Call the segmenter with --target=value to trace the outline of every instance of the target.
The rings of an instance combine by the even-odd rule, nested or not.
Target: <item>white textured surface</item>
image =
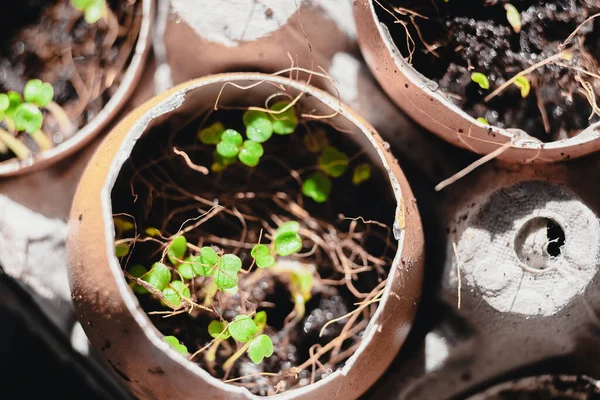
[[[497,192],[482,199],[477,207],[458,211],[457,216],[469,214],[467,218],[458,223],[456,236],[460,270],[464,284],[480,292],[483,299],[498,311],[517,313],[529,316],[538,315],[549,316],[555,314],[582,292],[597,272],[599,266],[600,246],[600,225],[597,217],[586,205],[560,188],[541,182],[528,182]],[[544,248],[533,250],[532,246],[545,246],[546,242],[540,240],[540,230],[532,229],[532,235],[524,242],[525,252],[531,257],[529,265],[524,265],[519,258],[515,249],[515,242],[521,228],[530,221],[539,217],[548,218],[557,222],[564,231],[566,240],[559,257],[548,257]],[[456,257],[448,257],[452,264],[447,266],[452,285],[456,285]],[[545,259],[546,268],[542,270],[532,269],[540,266],[540,259]],[[450,243],[447,254],[454,254]]]
[[[63,221],[55,219],[49,219],[26,208],[4,196],[0,196],[0,263],[6,273],[34,291],[40,296],[49,300],[70,302],[70,294],[66,266],[66,254],[65,243],[67,231],[67,226]]]
[[[175,12],[202,37],[210,41],[233,47],[241,43],[259,39],[282,27],[301,5],[310,4],[320,7],[325,14],[330,19],[352,39],[356,36],[351,4],[351,0],[321,0],[317,1],[295,0],[263,0],[259,1],[241,0],[171,0],[171,4]],[[200,7],[201,12],[197,12]]]

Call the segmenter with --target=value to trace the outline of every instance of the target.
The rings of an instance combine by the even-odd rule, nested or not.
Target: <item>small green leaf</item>
[[[71,3],[73,7],[81,11],[85,10],[87,8],[92,4],[94,0],[71,0]]]
[[[486,90],[490,88],[490,83],[487,77],[487,76],[482,73],[478,72],[474,72],[471,76],[472,81],[478,84],[482,89]]]
[[[208,330],[209,334],[214,338],[224,340],[229,338],[230,336],[227,325],[223,321],[214,320],[209,323]]]
[[[187,347],[179,342],[179,341],[176,337],[172,336],[165,336],[164,338],[163,336],[163,341],[167,343],[175,350],[179,353],[183,355],[187,355],[188,353]]]
[[[479,122],[485,125],[489,125],[489,123],[486,119],[482,117],[478,117],[477,120]]]
[[[268,359],[273,353],[274,349],[272,341],[270,337],[264,334],[262,334],[255,338],[251,341],[247,351],[250,358],[255,364],[260,364],[266,356]]]
[[[531,87],[529,81],[526,76],[520,76],[515,79],[514,83],[520,90],[520,91],[522,98],[526,98],[530,92]]]
[[[205,246],[200,249],[200,256],[192,257],[190,261],[192,262],[192,267],[195,273],[200,276],[207,277],[211,276],[215,273],[215,268],[219,262],[219,257],[217,253],[211,247]]]
[[[26,101],[34,104],[40,107],[44,107],[52,100],[54,92],[52,87],[49,83],[45,83],[38,79],[33,79],[28,81],[24,89],[23,96]]]
[[[113,217],[113,221],[117,235],[118,236],[119,236],[123,233],[125,233],[134,230],[135,226],[130,220],[124,218],[118,217]]]
[[[213,278],[214,282],[220,290],[230,289],[238,285],[238,273],[242,265],[240,258],[232,254],[226,254],[220,258],[216,271]]]
[[[513,29],[515,33],[519,33],[521,31],[522,27],[522,23],[519,11],[511,4],[508,3],[504,5],[506,12],[507,19],[509,23]]]
[[[302,240],[299,234],[294,232],[285,232],[275,238],[275,251],[278,255],[283,256],[288,256],[299,251],[302,247]]]
[[[158,263],[154,263],[149,273],[143,277],[143,281],[144,280],[157,289],[162,291],[167,285],[171,280],[171,273],[168,267],[162,263],[156,262]]]
[[[42,128],[43,122],[43,116],[41,112],[35,105],[28,103],[23,103],[17,107],[13,117],[14,118],[15,126],[18,131],[25,131],[30,134],[34,134]]]
[[[173,239],[169,246],[168,250],[167,255],[170,261],[174,265],[178,265],[184,257],[187,250],[187,240],[183,235],[179,235]]]
[[[191,280],[196,277],[196,273],[194,271],[192,263],[192,257],[188,257],[185,261],[178,266],[178,271],[184,279]]]
[[[143,276],[148,272],[146,268],[140,264],[136,264],[129,269],[129,274],[137,278],[141,278]],[[134,282],[131,282],[130,285],[132,287],[133,291],[140,294],[145,294],[149,292],[143,287],[139,285]]]
[[[253,319],[253,320],[257,326],[258,327],[260,328],[265,326],[267,321],[267,315],[265,311],[260,311],[256,313]]]
[[[120,243],[122,244],[117,244],[115,247],[115,254],[117,258],[120,258],[125,256],[128,254],[129,254],[130,249],[129,244],[125,243]]]
[[[263,244],[256,244],[251,251],[251,255],[255,260],[258,267],[263,268],[267,268],[273,266],[275,262],[274,258],[271,254],[269,247]]]
[[[161,235],[160,231],[156,228],[152,227],[149,227],[145,229],[146,236],[147,235],[151,237],[161,236]]]
[[[354,185],[358,185],[365,181],[366,181],[370,178],[371,174],[371,169],[370,165],[366,163],[363,163],[356,166],[353,173],[353,177],[352,180]]]
[[[321,129],[319,129],[314,132],[308,133],[304,136],[304,144],[308,151],[312,153],[318,153],[324,148],[328,145],[328,140],[325,131]]]
[[[171,282],[168,287],[166,287],[162,290],[163,294],[168,301],[173,305],[177,307],[181,305],[182,297],[187,298],[191,298],[191,293],[189,289],[182,281],[177,280]]]
[[[239,160],[244,164],[250,167],[253,167],[257,165],[264,152],[263,146],[259,143],[255,142],[251,140],[245,140],[238,154]]]
[[[312,199],[316,202],[321,203],[325,202],[328,198],[331,191],[332,184],[330,179],[324,173],[320,172],[316,172],[309,177],[302,185],[302,191],[304,195]]]
[[[222,136],[222,140],[217,145],[216,152],[225,158],[236,157],[240,149],[241,144],[243,140],[240,134],[234,131],[240,138],[239,143],[237,139],[225,139],[225,134],[231,130],[227,129]]]
[[[246,126],[246,136],[251,140],[258,143],[262,143],[268,140],[272,136],[273,130],[273,125],[268,114],[262,111],[254,110],[249,110],[244,113],[243,118],[244,125]]]
[[[282,234],[282,233],[291,232],[297,233],[300,229],[300,224],[296,221],[287,221],[279,226],[276,231],[275,234],[276,237]]]
[[[5,110],[5,114],[9,117],[13,117],[18,107],[23,103],[23,99],[19,93],[12,91],[7,92],[7,96],[9,100],[9,107]]]
[[[105,6],[105,0],[95,0],[84,10],[84,18],[88,24],[93,24],[100,20],[104,12]]]
[[[279,113],[273,113],[269,114],[272,121],[273,132],[281,135],[290,134],[294,132],[298,124],[298,120],[295,113],[293,106],[286,109],[286,111]],[[274,104],[270,107],[270,110],[275,111],[280,111],[287,107],[290,103],[287,101],[281,101]]]
[[[0,93],[0,113],[4,113],[8,108],[10,104],[8,95],[4,93]]]
[[[197,136],[200,141],[204,144],[211,145],[215,145],[219,143],[222,135],[225,130],[225,128],[221,122],[216,122],[210,126],[199,131]]]
[[[349,157],[344,153],[331,146],[324,147],[324,149],[319,159],[320,168],[327,174],[333,177],[338,177],[342,175],[346,170],[349,163]]]
[[[247,342],[254,337],[258,329],[257,325],[250,316],[246,315],[237,315],[234,321],[230,322],[228,329],[231,336],[238,341],[243,343]]]

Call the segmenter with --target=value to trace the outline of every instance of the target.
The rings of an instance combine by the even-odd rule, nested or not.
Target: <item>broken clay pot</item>
[[[177,353],[161,340],[161,336],[142,309],[124,277],[119,261],[114,254],[114,232],[112,214],[111,192],[121,169],[139,138],[151,129],[181,118],[188,120],[213,108],[220,91],[219,105],[251,105],[283,87],[293,95],[304,92],[300,100],[301,106],[323,115],[336,114],[331,121],[340,131],[355,133],[347,136],[359,145],[390,181],[387,189],[396,201],[393,230],[398,248],[393,259],[384,293],[375,314],[371,319],[358,349],[345,363],[343,368],[315,383],[277,395],[271,398],[357,398],[369,388],[385,371],[406,339],[416,312],[421,293],[424,247],[420,218],[412,192],[398,164],[373,128],[334,97],[301,81],[295,81],[284,77],[251,73],[236,73],[211,76],[187,82],[152,99],[134,111],[115,128],[98,149],[83,176],[75,198],[69,222],[68,261],[71,288],[79,319],[93,345],[122,384],[126,385],[134,395],[141,399],[195,398],[233,399],[258,399],[245,388],[224,383]],[[253,86],[245,91],[230,84]]]

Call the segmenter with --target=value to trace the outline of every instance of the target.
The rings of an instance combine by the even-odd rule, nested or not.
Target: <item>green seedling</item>
[[[181,281],[176,280],[169,283],[168,286],[163,289],[162,292],[165,298],[168,302],[176,307],[180,307],[183,298],[188,299],[192,296],[189,288]],[[169,303],[163,303],[163,305],[167,305]]]
[[[326,146],[323,150],[319,159],[319,165],[322,171],[323,171],[328,175],[335,178],[340,177],[346,170],[349,164],[349,157],[344,153],[331,146]]]
[[[371,169],[370,165],[366,163],[364,163],[357,165],[354,169],[353,174],[352,181],[354,185],[358,185],[368,180],[371,176]]]
[[[84,18],[88,24],[93,24],[99,21],[102,17],[106,11],[106,0],[70,0],[73,7],[83,12],[84,14]]]
[[[249,110],[244,113],[243,118],[244,125],[246,126],[246,136],[251,140],[257,143],[262,143],[268,140],[273,135],[273,124],[271,119],[268,114],[262,111],[254,110]]]
[[[474,72],[471,76],[471,80],[479,85],[482,89],[487,90],[490,88],[490,83],[488,77],[482,73],[478,72]]]
[[[266,325],[267,317],[265,311],[259,311],[253,319],[248,315],[237,315],[233,321],[228,324],[218,321],[212,321],[209,325],[209,333],[215,340],[211,346],[219,346],[214,344],[216,342],[220,343],[230,337],[243,344],[231,357],[224,362],[223,367],[224,371],[229,371],[237,360],[246,352],[252,361],[257,364],[261,363],[265,357],[270,357],[273,353],[273,343],[269,336],[262,333]],[[209,349],[207,356],[207,360],[214,361],[214,353]],[[215,347],[214,352],[217,352]]]
[[[225,128],[221,122],[216,122],[208,127],[203,129],[198,132],[198,138],[203,144],[212,145],[217,145],[221,141],[221,137],[225,129]]]
[[[522,23],[520,14],[516,7],[509,3],[508,3],[503,6],[505,7],[507,19],[513,29],[515,33],[519,33],[522,28]]]
[[[217,286],[222,291],[236,287],[239,279],[238,274],[242,266],[242,262],[240,258],[232,254],[225,254],[220,258],[213,277],[213,280]]]
[[[265,268],[272,267],[275,263],[275,259],[271,253],[270,249],[267,245],[261,244],[256,244],[251,251],[251,256],[255,259],[256,265],[260,268]]]
[[[180,235],[175,237],[170,244],[167,252],[167,256],[170,262],[174,265],[178,265],[183,259],[187,250],[187,241],[184,235]]]
[[[239,160],[244,164],[249,167],[255,167],[259,162],[264,153],[263,146],[259,143],[251,140],[247,140],[243,142],[243,143],[239,151],[238,156]]]
[[[158,263],[154,263],[151,269],[142,279],[155,288],[160,291],[164,290],[171,281],[171,273],[168,267],[162,263],[156,262]]]
[[[302,240],[299,234],[295,232],[283,232],[276,237],[274,242],[275,246],[275,251],[278,255],[283,256],[288,256],[292,254],[297,252],[302,249]]]
[[[329,177],[322,172],[315,172],[306,180],[304,182],[302,186],[302,191],[304,195],[314,200],[315,202],[320,203],[327,201],[332,187],[332,183]]]
[[[187,356],[188,352],[187,347],[181,343],[180,342],[176,337],[172,336],[165,336],[164,338],[163,336],[163,341],[169,344],[171,348],[172,348],[179,353],[185,356]]]
[[[218,154],[225,158],[236,157],[240,149],[243,142],[243,138],[240,133],[232,129],[226,129],[221,136],[221,141],[217,145],[216,149]]]
[[[520,90],[520,91],[522,98],[526,98],[530,92],[531,87],[530,84],[529,80],[524,76],[520,76],[515,79],[514,83]]]
[[[298,124],[298,120],[293,107],[286,101],[281,101],[272,105],[270,109],[274,113],[269,114],[272,120],[272,128],[274,133],[281,135],[285,135],[293,133],[296,129]]]
[[[115,254],[117,258],[120,258],[125,256],[129,254],[130,248],[129,244],[125,243],[123,243],[115,245]]]

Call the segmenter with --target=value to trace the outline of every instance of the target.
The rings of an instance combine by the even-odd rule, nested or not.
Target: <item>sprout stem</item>
[[[7,130],[10,132],[16,132],[16,128],[14,122],[9,118],[5,118],[4,121],[7,127]]]
[[[250,345],[252,340],[249,340],[239,349],[223,363],[223,369],[225,372],[225,377],[227,377],[230,371],[234,364],[246,351]],[[254,337],[256,337],[263,333],[264,325],[259,325]]]
[[[14,153],[18,158],[22,160],[26,159],[30,156],[31,152],[23,143],[8,132],[0,128],[0,141]]]
[[[216,358],[216,353],[219,346],[222,341],[222,339],[215,339],[213,343],[210,346],[207,352],[205,357],[207,362],[211,363],[211,364],[215,362]]]
[[[223,365],[223,369],[226,371],[226,375],[228,375],[229,371],[230,371],[236,361],[245,353],[249,346],[251,341],[249,340],[248,342],[244,343],[244,345],[231,356],[227,359]]]
[[[64,110],[60,105],[53,101],[52,101],[45,106],[45,107],[53,116],[56,120],[64,134],[69,135],[75,131],[75,126],[71,123],[70,119]]]
[[[39,130],[33,134],[31,134],[31,136],[41,150],[44,151],[53,148],[53,144],[44,131],[40,130]]]
[[[8,148],[4,142],[0,141],[0,152],[1,154],[5,154],[8,153],[9,149]]]

